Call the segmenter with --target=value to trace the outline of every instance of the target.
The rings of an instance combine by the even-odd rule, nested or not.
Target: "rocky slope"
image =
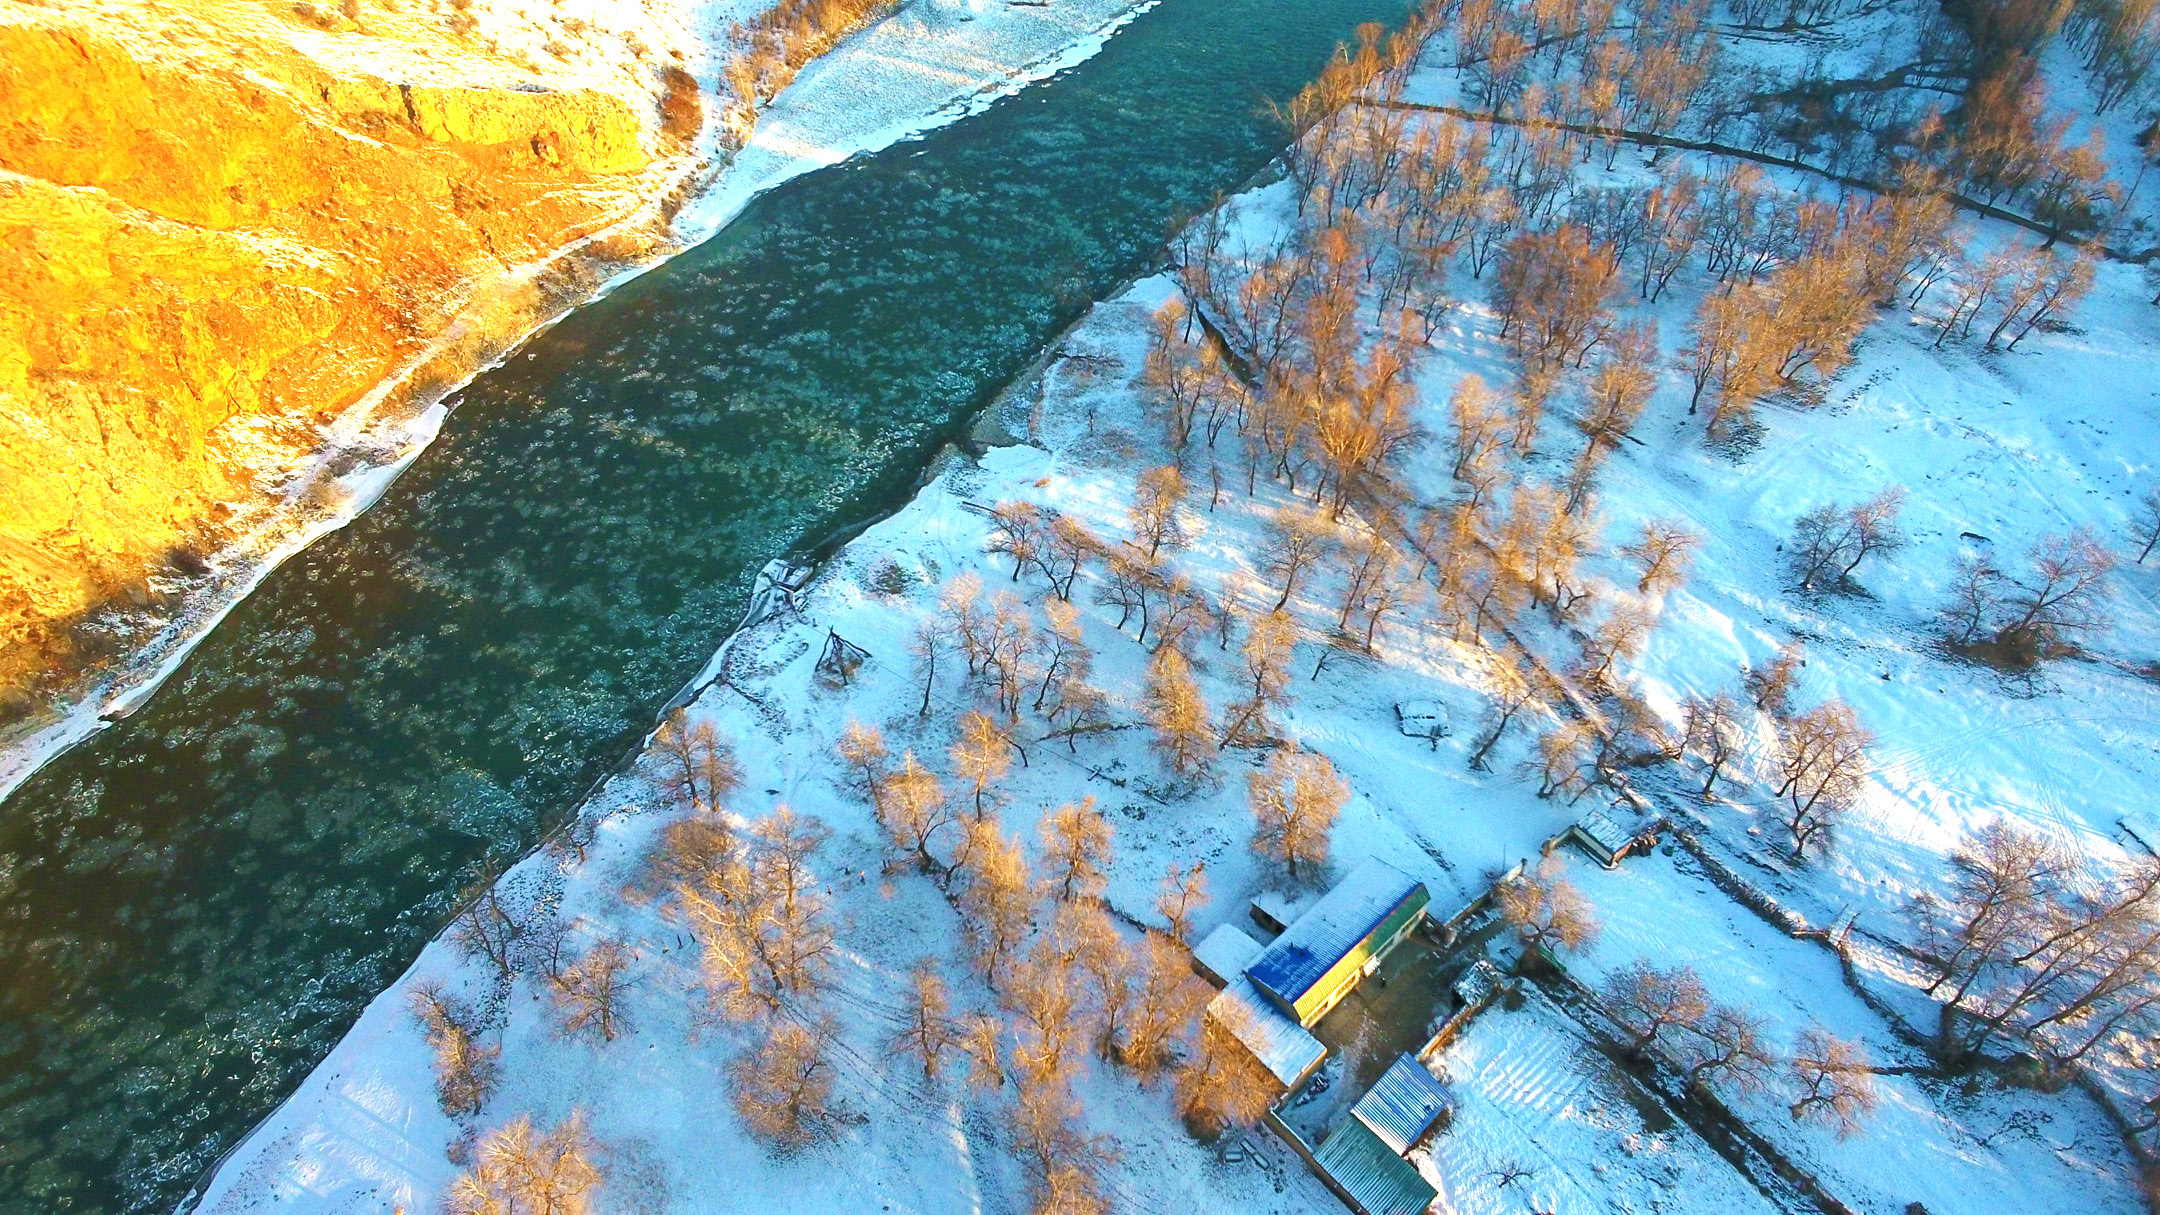
[[[531,324],[550,297],[532,268],[575,246],[584,264],[631,255],[661,227],[657,201],[687,166],[697,123],[674,52],[691,38],[676,14],[620,0],[571,0],[537,16],[481,0],[347,0],[340,10],[284,0],[186,0],[150,5],[117,0],[0,0],[0,717],[22,715],[39,683],[98,662],[117,640],[98,617],[110,603],[153,604],[170,576],[201,571],[201,555],[240,537],[286,491],[285,510],[308,506],[290,473],[324,443],[324,427],[387,381],[395,399],[425,395]]]

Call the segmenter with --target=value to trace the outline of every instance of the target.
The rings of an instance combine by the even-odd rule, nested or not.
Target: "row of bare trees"
[[[1660,1059],[1676,1070],[1686,1089],[1701,1092],[1720,1091],[1743,1099],[1776,1090],[1785,1100],[1791,1118],[1828,1127],[1845,1137],[1857,1132],[1881,1101],[1865,1045],[1814,1024],[1800,1031],[1790,1050],[1778,1050],[1762,1017],[1746,1007],[1714,1001],[1699,976],[1687,965],[1660,969],[1645,957],[1611,974],[1598,992],[1605,1011],[1626,1033],[1625,1047],[1639,1059]]]
[[[2032,1053],[2054,1067],[2076,1066],[2124,1035],[2150,1035],[2160,998],[2160,864],[2146,858],[2112,873],[2098,871],[2074,846],[2043,832],[1996,819],[1966,835],[1952,857],[1945,892],[1916,897],[1910,912],[1919,956],[1932,971],[1926,993],[1941,1002],[1934,1048],[1944,1064],[1962,1066],[2007,1046]]]

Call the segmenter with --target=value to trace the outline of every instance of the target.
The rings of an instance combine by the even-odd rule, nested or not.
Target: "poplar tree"
[[[1260,856],[1284,865],[1293,882],[1300,877],[1300,867],[1325,864],[1333,826],[1350,795],[1349,787],[1336,773],[1324,755],[1279,747],[1271,756],[1266,770],[1248,773],[1248,803],[1256,821],[1252,847]]]

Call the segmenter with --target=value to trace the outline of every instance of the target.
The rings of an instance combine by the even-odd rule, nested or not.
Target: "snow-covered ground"
[[[2114,817],[2148,801],[2160,769],[2160,685],[2138,670],[2160,654],[2160,563],[2118,569],[2113,624],[2087,639],[2091,652],[2019,681],[1947,657],[1933,644],[1952,559],[1978,545],[2012,568],[2037,538],[2083,524],[2122,552],[2133,500],[2160,472],[2160,322],[2131,267],[2105,264],[2067,331],[2036,333],[2011,354],[1934,345],[1926,314],[1883,313],[1817,409],[1766,404],[1748,444],[1708,447],[1673,374],[1600,482],[1605,545],[1617,548],[1646,517],[1679,518],[1706,538],[1687,584],[1657,601],[1658,630],[1625,674],[1676,725],[1681,697],[1727,690],[1794,636],[1809,642],[1797,703],[1844,698],[1879,737],[1875,777],[1826,855],[1797,866],[1781,851],[1760,736],[1721,803],[1703,808],[1708,846],[1817,926],[1857,911],[1862,929],[1899,939],[1906,900],[1939,884],[1958,835],[1998,814],[2057,833],[2104,868],[2128,860]],[[1173,290],[1157,277],[1096,308],[995,416],[1020,443],[946,461],[920,496],[827,562],[799,605],[734,639],[727,672],[690,710],[734,739],[749,778],[733,812],[751,820],[784,803],[834,829],[818,868],[844,921],[838,988],[842,1120],[825,1142],[786,1158],[758,1149],[735,1118],[721,1074],[746,1035],[704,1012],[694,943],[625,890],[669,813],[637,775],[614,780],[587,809],[593,843],[541,851],[504,879],[514,905],[552,907],[580,941],[620,936],[637,950],[628,1034],[605,1047],[557,1040],[539,983],[524,977],[498,1005],[505,1080],[478,1124],[528,1112],[545,1125],[579,1107],[610,1151],[610,1210],[720,1211],[755,1203],[808,1210],[1012,1210],[1020,1184],[995,1099],[929,1084],[888,1049],[909,965],[941,958],[964,1007],[986,999],[960,956],[956,918],[927,877],[884,873],[879,828],[828,758],[844,722],[857,717],[941,771],[964,695],[948,680],[922,720],[906,642],[944,581],[968,571],[1041,612],[1042,584],[986,552],[985,506],[1017,498],[1056,508],[1120,538],[1135,472],[1164,458],[1136,394],[1150,314]],[[1518,766],[1546,717],[1535,711],[1499,744],[1489,773],[1468,770],[1493,658],[1406,613],[1384,629],[1372,659],[1323,648],[1332,588],[1317,583],[1291,604],[1306,629],[1280,733],[1329,758],[1354,791],[1332,840],[1336,871],[1376,854],[1427,880],[1443,913],[1470,899],[1588,806],[1539,799]],[[1653,1127],[1571,1015],[1534,995],[1520,1008],[1494,1008],[1439,1057],[1465,1104],[1423,1164],[1453,1209],[1748,1211],[1772,1206],[1685,1126]],[[1882,1109],[1849,1140],[1793,1122],[1775,1098],[1737,1102],[1751,1128],[1863,1211],[2136,1211],[2136,1167],[2089,1098],[1884,1075]],[[455,1171],[444,1153],[462,1127],[438,1111],[410,989],[437,980],[488,1006],[491,984],[480,966],[439,940],[217,1175],[201,1211],[425,1209]],[[1119,729],[1077,744],[1037,743],[1000,787],[1005,826],[1029,841],[1043,809],[1094,794],[1115,830],[1109,902],[1144,921],[1165,864],[1205,862],[1213,899],[1196,928],[1242,919],[1244,901],[1276,880],[1251,854],[1240,751],[1225,752],[1217,781],[1186,797],[1166,789],[1139,722],[1146,652],[1086,590],[1075,595]],[[1589,984],[1640,955],[1697,968],[1716,999],[1749,1005],[1781,1044],[1812,1022],[1864,1042],[1879,1064],[1921,1061],[1845,983],[1826,947],[1784,935],[1719,891],[1686,858],[1653,853],[1608,873],[1571,861],[1571,875],[1606,925],[1600,941],[1569,965]],[[1274,1146],[1226,1162],[1182,1134],[1165,1091],[1101,1067],[1083,1081],[1084,1123],[1119,1149],[1106,1184],[1117,1210],[1331,1210],[1332,1199]],[[1781,551],[1796,516],[1826,501],[1852,502],[1892,483],[1906,488],[1908,547],[1859,569],[1866,595],[1795,596]],[[1233,476],[1211,506],[1204,471],[1184,510],[1190,543],[1170,561],[1213,601],[1262,606],[1261,520],[1290,495],[1264,478],[1252,500]],[[1422,422],[1441,433],[1449,394],[1465,372],[1512,379],[1479,283],[1459,277],[1454,311],[1418,370]],[[851,687],[830,687],[812,671],[829,629],[870,652]],[[1529,475],[1558,478],[1578,444],[1563,391]],[[1436,747],[1397,732],[1394,704],[1441,702],[1456,726]],[[1208,640],[1199,650],[1201,688],[1216,709],[1232,698],[1238,660]],[[1666,351],[1679,346],[1699,280],[1634,315],[1660,321]],[[1240,226],[1254,235],[1281,221],[1287,193],[1279,184],[1238,200]],[[1421,456],[1409,475],[1429,499],[1446,493],[1444,461]],[[1608,555],[1592,562],[1624,597],[1634,577]],[[1564,632],[1530,632],[1563,661]],[[768,163],[816,157],[774,144]],[[1968,240],[2002,237],[1968,219]]]

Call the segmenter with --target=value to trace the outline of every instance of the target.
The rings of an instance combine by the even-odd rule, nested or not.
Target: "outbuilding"
[[[1417,926],[1430,900],[1424,884],[1376,858],[1362,863],[1296,920],[1245,969],[1252,986],[1303,1027],[1315,1024]]]
[[[1359,1215],[1420,1215],[1428,1209],[1438,1193],[1409,1162],[1395,1152],[1363,1122],[1352,1119],[1332,1133],[1313,1156],[1321,1178]]]
[[[1452,1117],[1456,1102],[1452,1092],[1414,1057],[1406,1053],[1398,1057],[1353,1106],[1350,1114],[1399,1155],[1407,1155]]]

